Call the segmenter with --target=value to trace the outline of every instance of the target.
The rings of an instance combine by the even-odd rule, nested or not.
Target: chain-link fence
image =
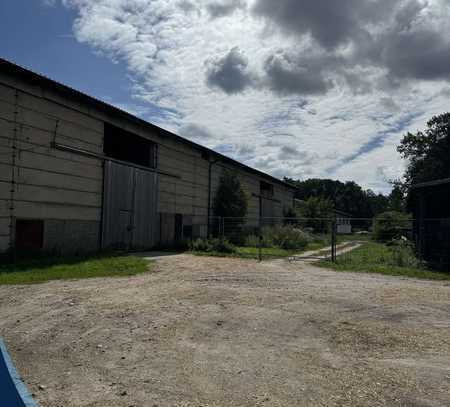
[[[450,271],[450,219],[414,219],[404,216],[392,215],[373,219],[337,219],[336,262],[353,265],[361,264],[361,266],[367,264],[390,267],[425,268]]]
[[[424,265],[445,270],[449,270],[450,258],[450,219],[424,219],[418,220],[395,214],[380,218],[349,218],[341,217],[319,218],[284,218],[262,217],[228,218],[218,217],[210,218],[206,228],[195,228],[204,231],[203,235],[192,235],[190,245],[193,250],[262,260],[277,258],[288,258],[293,261],[316,260],[332,261],[337,263],[356,262],[370,262],[395,267],[420,267]],[[209,241],[210,245],[205,245],[205,241]]]
[[[371,264],[376,264],[390,266],[398,266],[417,265],[418,263],[415,247],[414,221],[405,215],[403,216],[392,215],[381,218],[348,218],[340,217],[336,218],[335,229],[335,256],[331,259],[336,263],[348,266],[360,264],[362,269],[363,265]],[[397,257],[403,257],[399,260]]]
[[[333,253],[333,239],[335,228],[335,219],[329,218],[307,218],[265,217],[248,217],[242,218],[220,217],[211,217],[207,223],[206,229],[199,224],[188,228],[189,235],[183,235],[190,240],[189,245],[193,251],[217,254],[232,255],[245,258],[254,258],[262,260],[276,258],[289,258],[293,259],[306,258],[329,258]],[[191,233],[193,231],[203,231],[203,233]],[[201,223],[202,219],[197,220]]]
[[[210,237],[218,239],[224,239],[232,244],[235,248],[237,256],[262,259],[302,256],[309,256],[320,250],[322,257],[331,256],[333,219],[308,219],[271,217],[247,218],[215,218],[210,221]]]

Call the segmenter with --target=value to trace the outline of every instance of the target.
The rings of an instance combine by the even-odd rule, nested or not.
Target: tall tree
[[[317,197],[310,197],[300,205],[298,209],[298,213],[301,218],[317,219],[322,218],[329,218],[333,216],[334,211],[333,203],[328,199]]]
[[[318,233],[322,233],[326,232],[331,223],[327,219],[334,217],[334,209],[333,204],[330,200],[325,198],[317,197],[312,196],[305,201],[299,206],[298,210],[298,214],[301,219],[308,219],[306,226],[311,227]]]
[[[450,178],[450,113],[445,113],[434,117],[427,123],[427,128],[423,131],[419,131],[415,133],[407,133],[402,140],[398,150],[404,159],[408,160],[407,168],[404,176],[405,182],[403,186],[405,191],[408,192],[413,184],[445,178]]]
[[[216,192],[213,204],[214,216],[225,217],[241,218],[246,217],[248,205],[248,199],[241,185],[239,178],[232,171],[224,171],[220,179]]]
[[[399,212],[403,212],[405,209],[405,201],[403,189],[401,185],[402,184],[397,181],[393,183],[393,188],[388,198],[388,201],[389,211]]]
[[[389,198],[381,193],[377,194],[373,191],[370,189],[366,191],[366,195],[369,203],[371,214],[374,216],[383,212],[387,211],[389,206]]]

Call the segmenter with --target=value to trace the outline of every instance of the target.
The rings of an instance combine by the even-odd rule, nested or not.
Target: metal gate
[[[111,161],[105,161],[104,170],[104,191],[102,241],[102,249],[147,249],[155,246],[159,230],[157,212],[158,177],[157,173],[121,164]]]

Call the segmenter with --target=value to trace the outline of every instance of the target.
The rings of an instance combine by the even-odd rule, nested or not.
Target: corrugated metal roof
[[[0,58],[0,71],[19,76],[22,79],[32,82],[38,82],[41,86],[45,86],[81,102],[95,106],[99,110],[122,117],[123,119],[131,121],[156,131],[161,135],[172,138],[174,140],[189,146],[201,152],[205,152],[225,162],[227,162],[255,175],[268,179],[291,189],[296,190],[297,188],[292,185],[261,171],[257,170],[231,158],[182,137],[135,116],[127,112],[109,104],[49,78],[18,65],[10,61]]]

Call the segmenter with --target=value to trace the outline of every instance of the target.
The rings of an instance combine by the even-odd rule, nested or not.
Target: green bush
[[[212,251],[212,248],[210,243],[209,240],[205,239],[198,238],[198,239],[192,241],[190,246],[190,250],[192,251],[201,252],[208,252]]]
[[[200,252],[217,252],[231,254],[236,252],[236,247],[231,243],[227,240],[222,238],[206,239],[199,239],[193,240],[190,246],[191,251]]]
[[[292,225],[275,225],[277,226],[263,228],[262,233],[263,237],[263,241],[270,242],[275,246],[287,250],[300,250],[305,249],[309,242],[310,238],[308,234]]]
[[[213,239],[212,238],[211,243],[213,250],[214,251],[222,253],[226,253],[231,254],[236,252],[236,247],[226,239],[220,238],[218,239]]]
[[[379,215],[374,219],[373,230],[373,238],[378,241],[383,242],[387,242],[392,240],[401,238],[404,234],[406,229],[410,226],[409,216],[407,214],[399,212],[392,211],[390,212],[386,212]]]
[[[305,248],[307,244],[314,241],[314,240],[309,234],[293,225],[278,225],[274,226],[267,226],[262,229],[262,237],[261,242],[258,235],[254,234],[248,235],[245,240],[245,247],[259,247],[260,243],[262,248],[278,248],[288,250],[301,250]]]
[[[389,246],[389,249],[392,256],[392,265],[400,267],[406,267],[419,268],[421,265],[420,261],[416,257],[413,244],[405,238],[401,238],[392,241]]]

